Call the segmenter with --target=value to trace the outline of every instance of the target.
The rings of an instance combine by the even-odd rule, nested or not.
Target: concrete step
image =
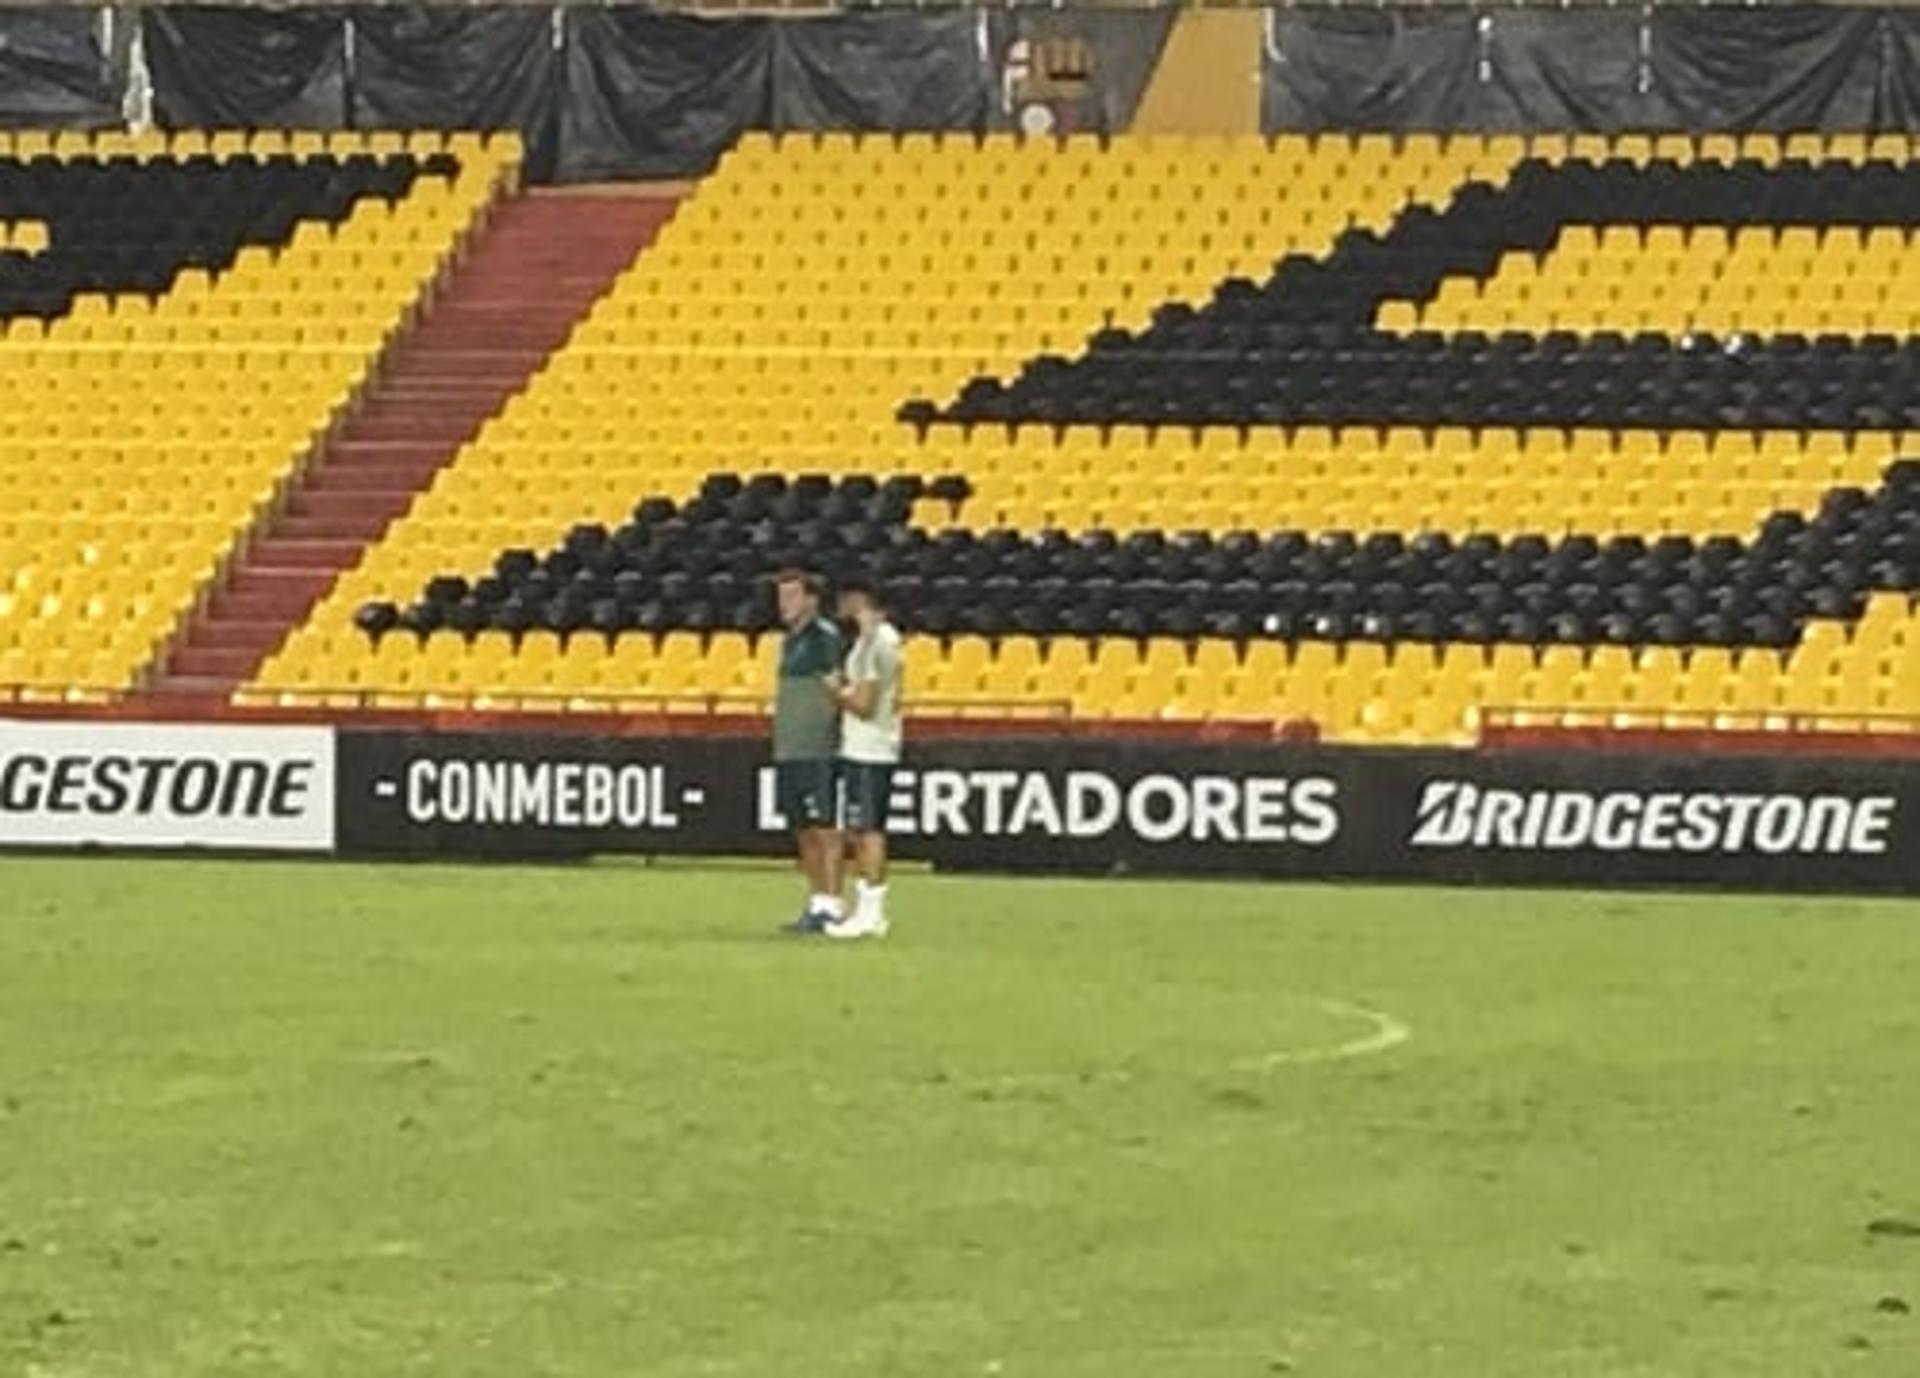
[[[300,614],[308,604],[307,596],[298,592],[235,592],[230,588],[214,592],[204,615],[207,623],[269,623],[284,633],[286,617]]]
[[[169,673],[162,675],[150,685],[144,696],[149,703],[159,706],[175,703],[192,708],[213,704],[224,705],[240,681],[234,677],[223,675]]]
[[[425,358],[450,348],[497,350],[529,347],[532,341],[549,338],[572,324],[573,315],[555,308],[579,305],[584,293],[567,291],[563,285],[548,281],[545,295],[537,302],[524,298],[501,299],[458,311],[449,309],[437,314],[401,347],[411,356]]]
[[[257,595],[282,600],[304,600],[310,603],[322,596],[331,588],[337,577],[337,572],[284,566],[269,567],[248,559],[231,574],[228,584],[228,593],[248,597]]]
[[[363,410],[397,403],[406,407],[426,406],[451,409],[496,406],[524,385],[527,374],[509,369],[444,373],[435,372],[430,365],[418,362],[398,361],[395,366],[400,371],[366,394]]]
[[[359,463],[325,463],[304,477],[304,490],[312,492],[359,493],[415,491],[430,482],[441,466],[438,462],[429,463],[396,461],[380,463],[367,461]],[[454,447],[443,444],[434,446],[437,455],[449,455]]]
[[[365,399],[365,408],[397,409],[463,406],[470,409],[495,407],[512,393],[513,382],[502,377],[444,378],[409,377],[406,381],[385,383],[369,391]]]
[[[448,303],[436,311],[430,320],[421,327],[421,338],[427,338],[454,325],[474,325],[518,332],[537,327],[554,328],[570,324],[575,314],[570,302],[556,301],[549,280],[546,295],[538,297],[530,294],[510,296],[504,293]]]
[[[185,648],[197,650],[260,650],[275,646],[284,634],[284,629],[278,622],[270,620],[246,620],[228,617],[224,618],[210,613],[206,619],[194,623],[190,628]]]
[[[516,264],[531,259],[548,262],[574,262],[593,254],[603,255],[633,251],[634,227],[626,225],[567,225],[559,227],[533,224],[503,226],[469,257],[468,262],[490,261]],[[564,251],[556,249],[556,238],[564,242]],[[579,250],[579,258],[569,257],[568,251]]]
[[[263,570],[275,569],[291,571],[339,571],[356,559],[363,543],[355,540],[285,539],[271,534],[255,543],[248,552],[246,563],[249,568]]]
[[[403,348],[392,360],[387,376],[391,378],[412,366],[425,366],[430,359],[430,371],[441,377],[470,379],[487,378],[499,381],[526,376],[543,363],[550,349],[535,347],[507,347],[504,341],[493,341],[477,336],[452,336],[445,345],[413,352]]]
[[[308,473],[320,473],[366,465],[416,465],[431,462],[437,464],[444,450],[435,442],[403,441],[370,442],[354,438],[350,427],[347,433],[328,447],[322,463],[310,469]]]
[[[406,510],[418,490],[397,487],[390,489],[338,491],[334,490],[297,489],[289,499],[283,519],[309,519],[355,521],[376,518],[386,521]]]
[[[249,678],[261,659],[259,651],[248,649],[202,649],[190,645],[175,651],[169,666],[169,675],[223,680],[233,683]]]
[[[477,432],[479,421],[471,417],[448,418],[414,417],[396,415],[369,421],[357,421],[350,432],[358,439],[368,441],[407,441],[421,443],[439,443],[446,447],[459,447]]]
[[[272,539],[281,540],[332,542],[348,541],[364,544],[379,536],[391,523],[391,514],[370,514],[361,516],[281,517],[272,527]]]
[[[453,411],[439,407],[384,407],[355,417],[350,435],[357,441],[435,440],[441,436],[458,436],[474,429],[474,409],[465,406]]]
[[[446,414],[425,407],[385,409],[356,419],[349,433],[362,443],[430,443],[438,440],[457,439],[475,428],[476,422],[473,409],[463,409],[458,415]]]
[[[396,355],[389,363],[389,371],[366,392],[367,400],[374,401],[390,396],[412,400],[421,396],[441,396],[462,400],[483,396],[513,386],[520,376],[507,369],[492,373],[441,370],[430,352],[403,357]]]
[[[590,293],[599,280],[624,271],[631,261],[630,255],[607,256],[599,261],[571,261],[561,264],[543,264],[523,258],[492,277],[482,290],[477,290],[462,302],[462,307],[484,307],[506,302],[524,303],[537,310],[550,308],[563,299],[576,299]]]

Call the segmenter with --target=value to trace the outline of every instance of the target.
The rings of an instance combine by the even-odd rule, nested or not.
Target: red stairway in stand
[[[388,345],[358,410],[297,481],[281,511],[265,520],[204,610],[194,617],[149,691],[157,695],[225,698],[254,674],[359,558],[511,397],[520,392],[672,214],[672,199],[583,194],[522,195],[498,207],[415,329]]]

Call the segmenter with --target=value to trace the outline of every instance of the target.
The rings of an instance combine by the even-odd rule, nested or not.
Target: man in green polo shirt
[[[795,832],[800,866],[810,886],[808,902],[802,916],[787,927],[797,933],[818,933],[843,916],[840,888],[841,841],[837,815],[836,764],[840,743],[840,710],[829,680],[839,672],[843,649],[841,631],[820,613],[820,585],[815,577],[800,570],[784,570],[776,578],[777,613],[784,627],[774,708],[773,741],[778,807]]]

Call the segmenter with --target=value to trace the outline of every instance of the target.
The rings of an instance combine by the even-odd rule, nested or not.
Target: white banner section
[[[335,833],[335,758],[333,729],[327,727],[0,720],[0,845],[179,847],[330,851]]]

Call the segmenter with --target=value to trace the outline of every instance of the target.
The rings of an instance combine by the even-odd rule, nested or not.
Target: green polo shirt
[[[836,626],[822,617],[786,631],[781,648],[773,727],[773,752],[775,760],[833,759],[839,751],[840,711],[823,684],[823,677],[840,669],[843,639]]]

